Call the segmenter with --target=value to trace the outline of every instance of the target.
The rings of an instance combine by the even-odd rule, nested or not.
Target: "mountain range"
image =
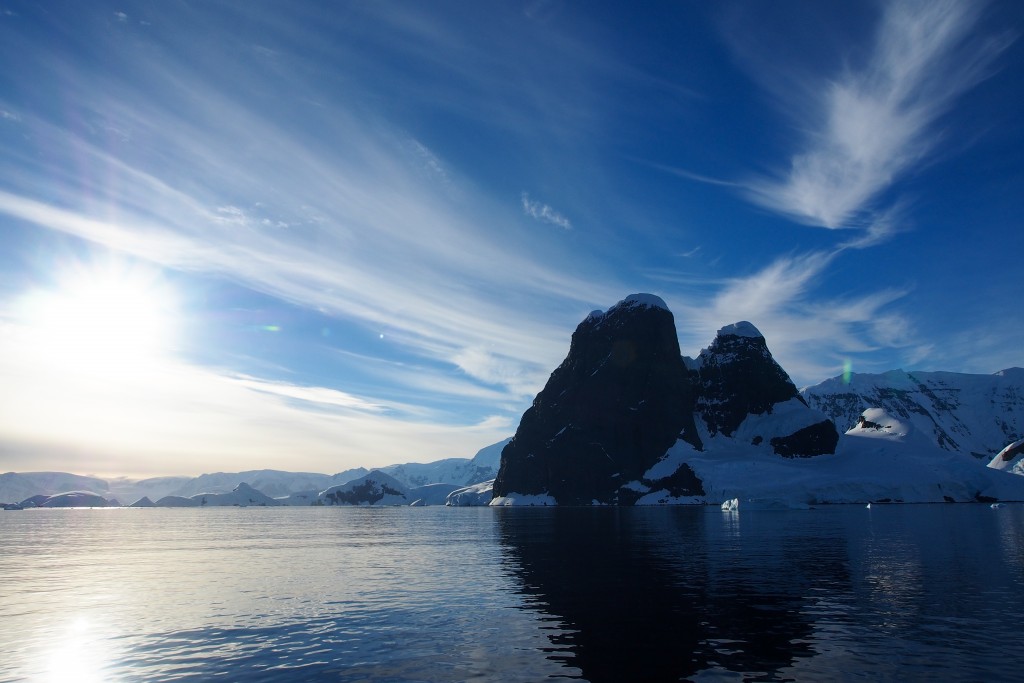
[[[713,503],[743,499],[742,506],[798,507],[816,504],[880,501],[925,502],[1023,500],[1024,370],[1014,367],[990,375],[896,370],[880,374],[847,373],[799,391],[772,356],[765,338],[753,324],[743,321],[722,327],[712,342],[693,359],[680,355],[674,316],[659,296],[635,293],[606,310],[590,313],[573,333],[568,354],[523,415],[514,437],[481,449],[473,458],[451,458],[429,463],[401,463],[369,471],[362,467],[332,475],[268,470],[143,479],[104,479],[54,472],[0,474],[0,501],[25,501],[35,505],[65,506],[81,500],[138,501],[135,505],[268,505],[352,504],[551,505]]]
[[[1024,422],[1024,372],[1016,367],[990,376],[896,371],[879,375],[846,375],[800,391],[774,360],[763,335],[746,320],[720,328],[713,342],[693,360],[679,355],[674,317],[660,297],[638,293],[584,319],[572,336],[568,355],[524,414],[516,434],[503,451],[500,470],[493,486],[490,505],[714,503],[743,499],[743,506],[800,507],[823,503],[871,502],[940,502],[1024,500],[1024,479],[1013,475],[1014,467],[986,467],[1007,444],[1020,438]],[[487,499],[480,486],[456,495],[460,505]]]
[[[412,497],[408,503],[424,500],[426,504],[438,504],[439,488],[428,486],[434,484],[450,485],[450,490],[494,479],[506,440],[483,448],[473,458],[451,458],[428,463],[401,463],[379,468],[373,472],[361,467],[329,475],[325,474],[271,470],[255,470],[231,473],[218,472],[192,477],[160,477],[141,479],[118,478],[107,480],[101,478],[57,472],[0,473],[0,501],[50,507],[73,505],[67,494],[78,493],[78,500],[88,500],[91,506],[134,504],[144,507],[153,506],[192,507],[205,497],[210,505],[263,505],[268,504],[303,505],[314,504],[322,492],[360,481],[374,473],[382,474]],[[241,485],[243,494],[226,498],[222,497],[237,491]],[[258,497],[249,495],[250,488]],[[89,500],[84,494],[93,495]],[[53,503],[46,503],[53,496]]]

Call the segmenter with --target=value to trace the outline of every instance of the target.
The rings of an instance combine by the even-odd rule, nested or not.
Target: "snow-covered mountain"
[[[134,501],[133,506],[144,507],[147,501],[154,507],[193,507],[195,497],[233,493],[242,484],[275,501],[275,505],[308,505],[314,503],[322,491],[345,484],[368,474],[369,470],[359,467],[331,475],[315,473],[266,470],[209,473],[194,477],[173,476],[138,479],[121,477],[108,480],[59,472],[8,473],[0,475],[0,502],[17,503],[34,496],[46,497],[70,491],[89,492],[109,500]],[[393,476],[408,492],[434,484],[442,485],[424,489],[409,502],[420,500],[427,505],[443,504],[448,492],[463,486],[494,478],[498,469],[502,449],[507,439],[482,449],[472,458],[451,458],[430,463],[407,463],[391,465],[377,470]],[[263,504],[240,501],[239,504]]]
[[[33,496],[42,495],[46,496],[75,491],[89,492],[106,498],[117,495],[112,493],[106,481],[95,477],[78,475],[61,472],[25,472],[21,473],[9,472],[0,475],[0,501],[13,503],[22,501]]]
[[[224,493],[232,491],[243,482],[271,497],[284,497],[296,492],[313,489],[323,490],[331,486],[348,482],[367,473],[366,468],[358,468],[331,475],[303,472],[293,472],[274,470],[258,470],[229,473],[222,472],[205,474],[189,479],[168,493],[184,497],[192,497],[201,493]]]
[[[333,486],[320,493],[315,504],[326,505],[408,505],[414,501],[410,496],[409,489],[396,479],[385,473],[375,470],[364,476],[344,484]]]
[[[109,491],[121,501],[137,501],[144,497],[155,500],[174,493],[192,479],[191,477],[179,476],[166,476],[141,479],[123,477],[112,478],[107,480]]]
[[[252,506],[278,506],[286,504],[273,498],[254,488],[245,482],[240,482],[231,492],[210,492],[196,494],[190,497],[175,495],[164,496],[154,503],[147,497],[142,498],[130,505],[130,507],[214,507],[237,506],[243,507]]]
[[[987,462],[1009,443],[1024,437],[1024,368],[1011,368],[989,375],[943,372],[908,372],[896,370],[880,374],[853,373],[847,377],[836,377],[803,390],[802,395],[809,405],[829,416],[843,432],[855,426],[864,409],[877,408],[885,410],[887,414],[910,424],[939,448],[972,455]]]
[[[190,498],[200,507],[207,506],[211,507],[224,506],[279,506],[280,502],[244,482],[242,482],[230,492],[224,493],[208,493],[196,494]]]
[[[511,438],[509,438],[481,449],[473,458],[450,458],[428,463],[407,463],[390,465],[377,470],[390,475],[409,488],[436,483],[454,484],[460,487],[467,486],[491,479],[496,476],[500,463],[501,451]]]

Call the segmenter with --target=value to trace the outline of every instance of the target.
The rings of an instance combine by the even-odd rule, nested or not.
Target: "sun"
[[[66,269],[55,281],[52,287],[34,291],[23,300],[22,319],[31,329],[38,348],[54,365],[70,365],[82,370],[109,372],[112,368],[135,369],[142,365],[158,361],[174,350],[178,300],[173,289],[157,271],[134,265],[108,263],[101,265],[78,266]]]

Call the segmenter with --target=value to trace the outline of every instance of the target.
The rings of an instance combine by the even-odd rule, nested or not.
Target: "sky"
[[[591,310],[608,308],[633,292],[662,296],[674,313],[682,354],[695,357],[725,324],[750,320],[798,387],[842,374],[903,369],[989,373],[1024,364],[1020,258],[1024,250],[1024,5],[1015,1],[895,0],[884,2],[649,2],[639,11],[627,3],[536,0],[493,2],[307,2],[302,0],[0,1],[0,471],[63,471],[111,476],[185,475],[266,468],[331,473],[353,468],[467,456],[514,433],[521,415],[567,352],[572,332]]]

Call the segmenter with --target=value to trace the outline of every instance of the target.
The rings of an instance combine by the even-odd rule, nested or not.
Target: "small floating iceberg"
[[[769,498],[750,498],[742,501],[742,509],[748,511],[773,511],[796,510],[804,510],[811,509],[807,503],[792,500]],[[739,511],[741,508],[741,502],[739,498],[733,498],[722,503],[721,508],[724,511]]]

